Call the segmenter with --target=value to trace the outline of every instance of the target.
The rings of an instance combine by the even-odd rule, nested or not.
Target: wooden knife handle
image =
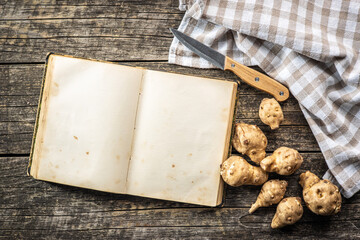
[[[285,101],[289,96],[289,92],[287,88],[275,80],[255,70],[245,66],[239,63],[228,57],[226,57],[224,70],[230,70],[242,79],[243,81],[256,88],[266,92],[274,96],[277,101]]]

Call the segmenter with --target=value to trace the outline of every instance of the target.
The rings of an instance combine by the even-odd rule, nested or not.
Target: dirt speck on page
[[[89,155],[89,152],[86,152],[86,155]]]
[[[73,136],[75,140],[78,140],[78,137],[77,136]]]
[[[172,164],[172,168],[175,168],[175,164]]]

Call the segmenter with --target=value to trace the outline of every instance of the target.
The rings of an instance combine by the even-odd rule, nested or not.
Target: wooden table
[[[295,225],[278,230],[270,229],[270,223],[276,208],[275,206],[260,209],[252,215],[247,214],[249,207],[255,201],[260,187],[251,187],[227,188],[225,205],[219,209],[94,191],[34,180],[26,175],[26,171],[39,95],[45,56],[48,51],[86,57],[114,61],[123,64],[161,70],[232,80],[236,78],[233,74],[217,70],[202,70],[167,64],[168,49],[173,38],[168,27],[178,27],[184,13],[178,10],[178,0],[154,1],[125,1],[115,0],[93,1],[82,0],[70,2],[65,0],[22,1],[2,0],[0,4],[0,239],[45,238],[51,239],[68,238],[161,238],[233,238],[258,239],[281,238],[338,238],[351,239],[360,238],[360,194],[355,195],[352,199],[344,199],[340,214],[330,217],[315,216],[305,206],[303,218]],[[284,177],[290,182],[286,196],[301,196],[301,189],[298,183],[299,174],[308,169],[321,176],[328,169],[318,146],[299,108],[297,101],[292,97],[282,104],[285,118],[280,130],[272,131],[260,121],[257,113],[260,101],[268,95],[243,84],[241,88],[238,110],[236,120],[259,125],[268,138],[269,144],[267,150],[270,153],[280,146],[288,146],[299,150],[305,159],[300,170],[290,177]],[[271,175],[273,179],[279,176]]]

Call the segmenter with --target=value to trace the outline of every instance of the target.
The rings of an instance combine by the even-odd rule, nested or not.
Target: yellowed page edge
[[[53,56],[49,54],[46,64],[45,70],[46,72],[43,78],[42,87],[41,91],[37,117],[35,127],[33,140],[30,159],[29,162],[30,171],[30,175],[37,179],[39,163],[38,161],[39,149],[41,149],[43,144],[40,139],[44,138],[43,137],[44,132],[43,128],[39,127],[40,123],[46,120],[43,116],[46,116],[47,108],[47,102],[50,90],[50,83],[52,75],[52,68]]]
[[[236,109],[237,97],[237,92],[238,84],[234,82],[233,88],[232,99],[233,99],[229,115],[229,121],[228,125],[227,136],[225,142],[224,153],[223,162],[228,158],[231,153],[230,150],[231,152],[230,142],[232,133],[232,129],[235,118],[234,119]],[[217,204],[218,205],[222,204],[223,200],[224,192],[224,182],[221,177],[220,180],[218,193],[218,197]],[[220,165],[219,167],[219,175],[220,173]]]

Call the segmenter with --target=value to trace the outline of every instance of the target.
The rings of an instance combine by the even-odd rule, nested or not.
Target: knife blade
[[[272,95],[278,101],[285,101],[289,96],[289,92],[287,88],[283,85],[268,76],[248,67],[243,65],[228,57],[220,53],[198,41],[188,36],[183,33],[172,28],[169,28],[174,35],[181,43],[192,51],[199,56],[207,60],[219,68],[223,70],[229,70],[236,74],[241,79],[245,82],[254,87],[258,89],[266,92]]]

